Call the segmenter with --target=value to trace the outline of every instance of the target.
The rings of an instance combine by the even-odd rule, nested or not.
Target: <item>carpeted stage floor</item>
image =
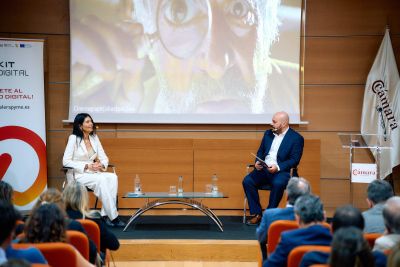
[[[117,237],[119,239],[206,239],[229,240],[255,240],[256,238],[255,233],[256,227],[243,224],[241,216],[219,216],[219,218],[223,224],[224,232],[221,232],[216,224],[206,216],[141,216],[132,224],[125,233],[122,228],[109,228]],[[123,216],[123,220],[127,222],[130,216]]]

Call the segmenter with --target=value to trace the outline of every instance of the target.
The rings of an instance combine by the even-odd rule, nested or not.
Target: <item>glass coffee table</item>
[[[200,211],[206,215],[214,221],[223,233],[223,224],[212,210],[201,202],[195,199],[219,199],[226,198],[229,197],[220,192],[215,193],[190,192],[179,194],[171,194],[164,192],[147,192],[139,194],[133,192],[129,192],[122,198],[147,199],[146,204],[140,208],[132,215],[123,231],[126,231],[129,227],[140,215],[149,210],[156,207],[164,205],[173,204],[180,204],[192,207]],[[149,201],[151,199],[155,199],[157,200]]]

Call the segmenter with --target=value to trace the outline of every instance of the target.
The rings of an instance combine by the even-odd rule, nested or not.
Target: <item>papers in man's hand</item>
[[[261,165],[265,166],[263,167],[268,167],[269,169],[269,167],[265,161],[260,158],[256,155],[252,153],[251,153],[257,160],[258,161],[262,164]]]

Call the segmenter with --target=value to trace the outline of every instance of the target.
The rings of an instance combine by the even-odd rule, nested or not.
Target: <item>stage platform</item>
[[[258,258],[259,248],[255,235],[256,226],[248,226],[242,223],[242,216],[219,216],[224,226],[224,230],[222,233],[212,220],[205,216],[169,216],[153,215],[151,216],[142,216],[124,233],[121,228],[110,228],[118,238],[120,240],[121,246],[119,250],[112,253],[115,261],[121,262],[124,261],[210,261],[251,262],[256,262]],[[129,216],[123,216],[123,220],[128,220]]]

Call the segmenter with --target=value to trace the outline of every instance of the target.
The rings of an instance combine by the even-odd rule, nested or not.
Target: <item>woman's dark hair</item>
[[[13,202],[13,189],[11,185],[6,182],[2,181],[0,181],[0,199],[4,201],[11,203]]]
[[[344,227],[337,230],[334,235],[331,247],[332,247],[332,251],[329,260],[329,266],[334,267],[350,266],[363,267],[371,267],[375,266],[374,258],[367,242],[363,237],[363,233],[360,229],[353,227]]]
[[[44,203],[33,210],[30,219],[29,219],[25,228],[25,236],[26,242],[31,243],[56,242],[66,242],[66,231],[65,214],[56,204],[52,203],[48,203],[44,202]]]
[[[90,135],[94,135],[96,131],[96,125],[91,116],[87,113],[81,113],[77,114],[74,120],[73,126],[73,130],[72,134],[76,135],[76,136],[81,138],[82,141],[83,137],[83,132],[81,128],[82,125],[85,119],[88,117],[92,120],[93,126],[93,130],[90,134]]]

